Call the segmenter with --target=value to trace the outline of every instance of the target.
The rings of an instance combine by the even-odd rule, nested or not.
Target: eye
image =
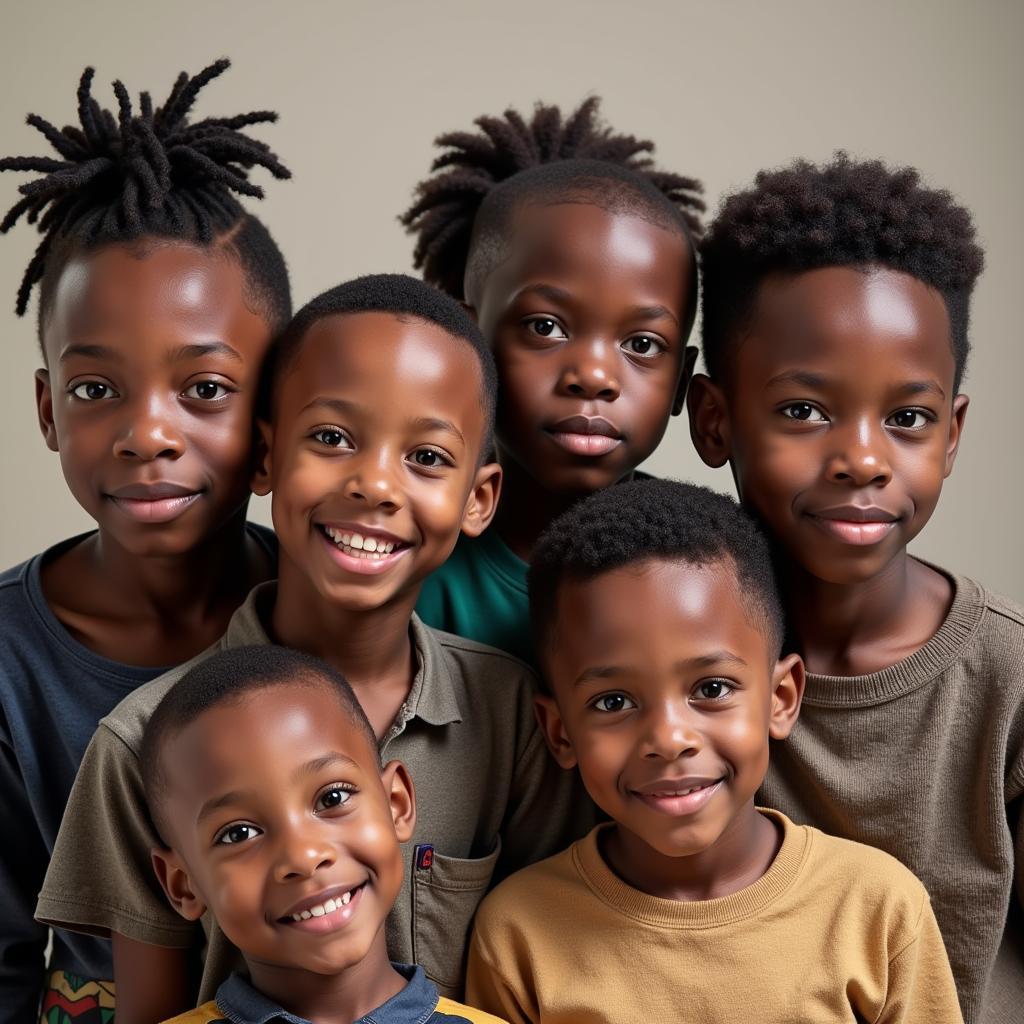
[[[332,784],[319,793],[315,802],[315,810],[320,811],[325,811],[337,808],[345,804],[351,799],[353,792],[351,787],[339,784]]]
[[[655,357],[665,350],[665,344],[658,339],[650,335],[640,334],[626,339],[621,346],[628,354],[649,359]]]
[[[529,328],[533,333],[543,338],[554,340],[567,340],[567,335],[564,330],[558,322],[552,318],[548,317],[535,317],[526,321]]]
[[[227,826],[218,833],[214,841],[216,845],[233,845],[246,842],[262,834],[262,830],[255,826],[247,823],[234,823]]]
[[[351,448],[352,446],[345,434],[341,430],[331,427],[326,428],[322,428],[313,433],[312,437],[327,447],[336,448]]]
[[[117,392],[109,385],[98,381],[87,381],[76,385],[71,389],[71,393],[74,397],[86,401],[95,401],[119,397]]]
[[[823,413],[812,404],[807,402],[795,402],[785,406],[781,409],[782,415],[793,420],[804,422],[828,422]]]
[[[623,694],[619,693],[612,693],[599,696],[592,703],[592,707],[596,710],[603,713],[614,713],[625,710],[632,709],[636,707],[635,703],[629,698]]]
[[[891,415],[886,421],[887,425],[893,426],[901,429],[920,430],[932,422],[932,418],[924,410],[910,408],[899,410]]]
[[[429,448],[421,448],[412,453],[411,458],[415,464],[424,468],[434,469],[453,465],[450,459],[437,449]]]
[[[716,679],[711,679],[699,683],[695,691],[695,697],[704,700],[720,700],[730,695],[733,691],[734,687],[724,680]]]
[[[224,398],[231,392],[225,385],[212,380],[204,380],[189,386],[183,393],[185,397],[196,399],[209,402]]]

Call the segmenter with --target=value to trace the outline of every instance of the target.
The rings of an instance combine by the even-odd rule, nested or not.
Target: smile
[[[340,929],[350,922],[360,901],[365,882],[339,895],[317,903],[308,903],[299,910],[278,919],[279,923],[317,934],[322,934]]]
[[[317,530],[329,546],[334,560],[348,571],[364,575],[380,573],[388,569],[411,549],[410,545],[393,536],[380,533],[360,532],[353,529],[317,524]]]
[[[200,498],[200,491],[171,496],[148,498],[139,498],[114,495],[107,495],[113,504],[122,512],[135,521],[149,523],[164,523],[174,520]]]
[[[698,783],[688,786],[674,786],[667,784],[648,787],[642,791],[635,790],[631,793],[652,809],[661,813],[675,817],[691,815],[696,813],[704,807],[720,789],[724,782],[723,778]]]

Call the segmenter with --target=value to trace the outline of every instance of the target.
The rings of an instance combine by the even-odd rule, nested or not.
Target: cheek
[[[616,789],[618,777],[629,760],[633,745],[632,740],[624,734],[610,730],[586,729],[577,731],[573,743],[581,775],[588,786],[598,790],[609,791]]]

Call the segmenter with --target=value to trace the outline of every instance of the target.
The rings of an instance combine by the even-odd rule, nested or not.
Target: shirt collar
[[[438,1002],[438,993],[419,966],[392,964],[396,971],[407,980],[407,984],[395,996],[360,1019],[356,1024],[424,1024],[435,1010]],[[260,993],[241,975],[233,974],[217,989],[216,1000],[217,1009],[233,1024],[279,1024],[310,1024],[306,1020],[289,1013]]]
[[[410,623],[410,633],[416,655],[417,669],[409,695],[395,725],[398,732],[412,718],[417,717],[431,725],[442,726],[463,720],[456,686],[445,650],[436,633],[413,614]],[[232,616],[221,643],[222,649],[251,645],[266,645],[272,643],[264,623],[270,616],[276,594],[276,581],[271,581],[256,586]]]

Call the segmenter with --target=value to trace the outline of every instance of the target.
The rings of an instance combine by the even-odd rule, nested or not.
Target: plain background
[[[197,116],[276,108],[282,121],[256,130],[294,172],[294,181],[268,184],[268,197],[257,209],[289,259],[296,307],[330,285],[365,272],[411,270],[411,241],[395,221],[433,157],[432,139],[443,130],[469,128],[474,117],[543,99],[571,107],[591,92],[603,96],[605,117],[614,127],[656,141],[659,165],[704,179],[710,211],[723,193],[749,184],[757,170],[802,157],[825,160],[837,149],[921,168],[930,183],[948,188],[973,211],[988,261],[973,305],[972,356],[964,389],[973,397],[959,459],[933,519],[915,545],[915,552],[1024,601],[1024,543],[1017,515],[1024,501],[1020,448],[1024,433],[1018,399],[1024,365],[1018,326],[1022,293],[1018,252],[1024,228],[1020,102],[1024,94],[1024,5],[1017,0],[913,0],[692,2],[688,0],[520,0],[498,4],[454,0],[357,2],[182,0],[174,4],[100,0],[4,6],[0,39],[0,153],[20,155],[50,153],[43,139],[23,122],[30,110],[62,125],[74,119],[77,78],[87,62],[98,68],[94,94],[112,105],[109,82],[121,77],[133,94],[148,88],[158,103],[180,69],[198,70],[217,57],[230,56],[235,66],[200,97]],[[21,224],[0,243],[0,567],[17,562],[90,524],[64,487],[57,456],[47,451],[36,426],[32,372],[39,366],[34,307],[22,321],[13,316],[14,294],[38,236]],[[693,452],[683,419],[675,420],[647,469],[729,490],[729,472],[706,470]],[[23,174],[0,175],[0,203],[12,205]],[[254,504],[254,517],[268,522],[268,504]]]

